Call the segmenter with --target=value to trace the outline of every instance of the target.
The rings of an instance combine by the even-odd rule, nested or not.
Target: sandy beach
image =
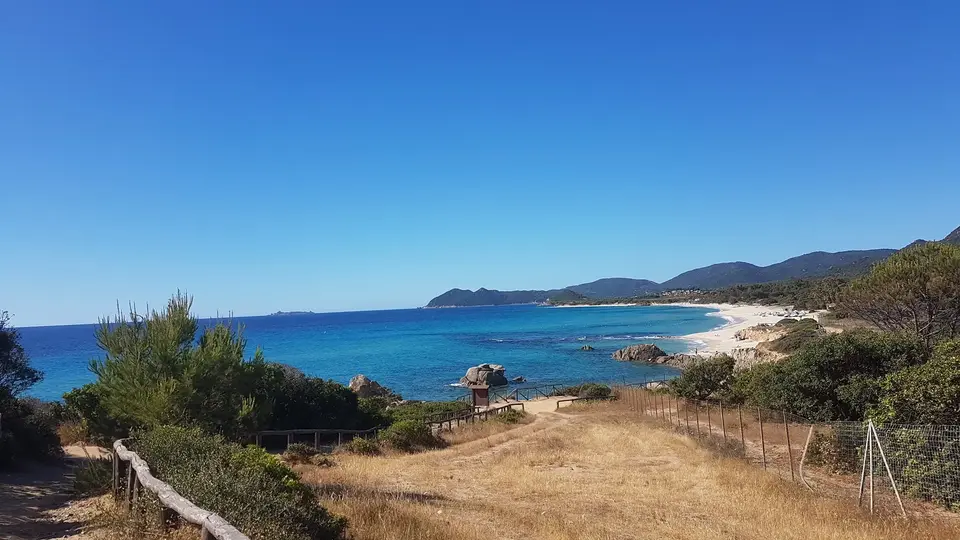
[[[685,335],[679,338],[692,342],[690,353],[709,354],[729,353],[736,348],[751,348],[757,345],[757,341],[740,341],[735,338],[735,334],[740,330],[760,324],[774,324],[789,315],[797,315],[805,317],[817,318],[819,313],[802,311],[794,312],[790,307],[775,306],[741,305],[727,304],[703,304],[679,303],[671,305],[715,309],[716,311],[708,315],[724,319],[727,323],[709,331]]]

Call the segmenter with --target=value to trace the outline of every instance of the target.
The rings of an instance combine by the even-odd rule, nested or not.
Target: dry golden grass
[[[685,437],[652,426],[610,404],[568,408],[561,413],[540,413],[535,422],[479,438],[464,436],[465,441],[443,450],[414,455],[377,457],[337,456],[338,466],[325,469],[305,466],[298,468],[305,480],[321,487],[325,506],[350,518],[352,535],[356,540],[511,539],[539,539],[550,540],[646,538],[693,539],[716,538],[745,539],[940,539],[960,537],[960,530],[950,523],[870,517],[857,509],[854,501],[819,497],[738,460],[716,456]]]

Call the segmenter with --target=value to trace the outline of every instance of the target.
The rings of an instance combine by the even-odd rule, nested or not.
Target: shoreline
[[[739,340],[734,336],[741,330],[761,324],[772,325],[784,318],[810,318],[819,319],[819,312],[814,311],[796,310],[788,306],[764,305],[674,303],[670,305],[713,309],[707,316],[723,318],[726,322],[713,329],[707,331],[679,336],[677,338],[691,343],[687,353],[704,355],[731,354],[735,349],[752,348],[758,345],[759,341]],[[795,313],[800,316],[787,316]]]

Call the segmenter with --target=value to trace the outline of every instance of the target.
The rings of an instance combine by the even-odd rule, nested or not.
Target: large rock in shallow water
[[[615,360],[622,361],[632,361],[649,362],[659,357],[666,356],[668,354],[654,344],[639,344],[629,346],[615,351],[612,356]]]
[[[505,369],[502,365],[492,364],[482,364],[478,366],[469,368],[465,376],[460,379],[461,384],[473,385],[504,386],[508,384],[505,374]]]
[[[349,388],[361,398],[378,397],[387,397],[392,398],[396,397],[392,391],[376,382],[361,374],[358,374],[351,379],[349,383]]]

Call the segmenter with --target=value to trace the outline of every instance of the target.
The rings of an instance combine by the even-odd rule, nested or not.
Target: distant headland
[[[476,290],[452,289],[430,300],[425,307],[465,307],[522,304],[576,305],[604,305],[622,303],[639,304],[645,299],[665,298],[674,301],[700,296],[700,291],[714,291],[789,282],[798,280],[809,281],[831,278],[848,279],[868,272],[873,265],[886,259],[898,251],[894,249],[875,249],[847,251],[833,253],[820,251],[800,255],[769,266],[759,266],[742,261],[721,263],[687,271],[661,283],[644,279],[620,278],[606,278],[583,284],[567,286],[561,289],[504,291],[482,288]],[[960,227],[939,241],[960,245]],[[727,301],[736,299],[713,298],[712,301]],[[909,246],[927,242],[918,239]],[[743,296],[742,291],[736,290],[734,296]],[[765,295],[771,292],[764,289],[758,294]],[[756,298],[740,298],[739,300],[759,300]]]

